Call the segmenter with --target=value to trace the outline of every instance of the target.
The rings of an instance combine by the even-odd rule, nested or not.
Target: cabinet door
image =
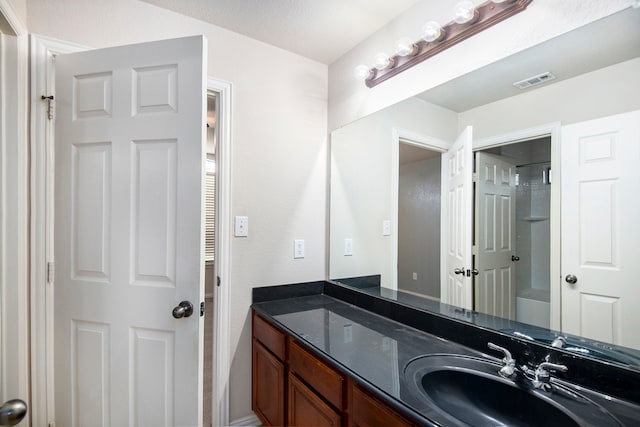
[[[260,418],[264,425],[280,426],[284,425],[284,389],[285,371],[283,363],[274,356],[254,338],[253,341],[252,351],[253,375],[252,409]]]
[[[352,402],[350,427],[409,427],[411,424],[407,422],[396,414],[383,403],[365,393],[357,387],[353,385],[352,390]]]
[[[341,426],[341,419],[340,415],[321,399],[310,389],[303,384],[296,376],[290,374],[288,385],[288,408],[287,425],[292,426]]]

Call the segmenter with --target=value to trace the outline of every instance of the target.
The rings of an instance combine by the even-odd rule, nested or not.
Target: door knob
[[[513,255],[512,257],[511,255],[511,260],[514,261],[519,261],[520,259],[520,257],[518,256]]]
[[[463,276],[465,272],[464,268],[455,268],[454,270],[454,274],[458,275],[463,274]]]
[[[571,274],[570,274],[565,277],[565,281],[570,284],[574,284],[577,283],[578,280],[576,276]]]
[[[174,318],[179,319],[185,317],[190,317],[193,313],[193,305],[191,302],[187,301],[182,301],[180,304],[173,309],[172,314]]]
[[[0,407],[0,426],[12,426],[17,424],[21,422],[26,415],[27,411],[27,406],[25,402],[19,399],[14,399],[6,402]]]

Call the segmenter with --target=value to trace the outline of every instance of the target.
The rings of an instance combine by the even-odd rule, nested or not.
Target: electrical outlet
[[[417,272],[413,272],[412,274],[412,278],[415,282],[416,281],[418,280],[418,276]]]
[[[236,216],[235,219],[235,236],[238,237],[247,237],[248,235],[248,217],[246,216]]]

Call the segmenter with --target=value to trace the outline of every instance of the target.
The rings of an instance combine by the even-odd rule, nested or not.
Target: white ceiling
[[[141,0],[151,4],[216,25],[318,61],[326,64],[330,64],[420,0]]]

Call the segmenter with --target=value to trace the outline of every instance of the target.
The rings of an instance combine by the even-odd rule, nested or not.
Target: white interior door
[[[446,184],[446,215],[443,219],[446,223],[446,267],[441,292],[443,302],[472,310],[473,297],[472,280],[466,271],[471,269],[472,261],[472,185],[473,165],[472,142],[472,129],[469,125],[459,136],[445,155],[445,175],[443,180]]]
[[[640,336],[636,326],[640,324],[640,290],[638,279],[640,272],[637,245],[640,240],[640,197],[640,111],[637,111],[562,127],[562,166],[562,331],[625,346],[640,348]],[[578,280],[574,284],[568,283],[565,278],[571,274]]]
[[[61,55],[56,60],[55,241],[56,272],[55,289],[55,382],[56,424],[63,426],[194,426],[202,424],[202,323],[199,306],[203,298],[203,198],[206,96],[204,54],[207,42],[200,36]],[[194,304],[193,316],[175,319],[171,311],[184,299]]]
[[[476,279],[475,310],[492,315],[515,320],[516,289],[515,282],[515,267],[512,258],[515,254],[515,204],[516,198],[515,189],[515,165],[506,158],[478,151],[476,155],[476,218],[476,267],[479,273]]]

